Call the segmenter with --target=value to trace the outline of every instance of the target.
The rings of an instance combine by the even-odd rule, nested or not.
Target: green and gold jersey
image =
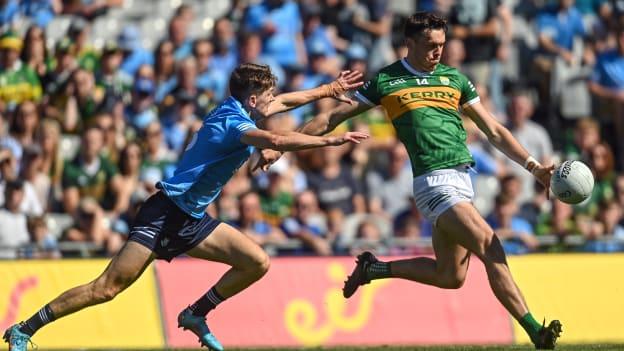
[[[466,132],[461,121],[459,108],[468,106],[480,100],[475,88],[468,78],[454,68],[439,64],[433,72],[420,72],[411,67],[404,58],[384,68],[372,79],[364,84],[355,94],[355,98],[371,106],[381,105],[385,108],[401,142],[405,145],[410,157],[414,177],[435,170],[474,162],[466,144]]]

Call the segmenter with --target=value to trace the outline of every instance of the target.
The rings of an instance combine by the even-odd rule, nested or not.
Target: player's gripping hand
[[[250,158],[250,168],[252,173],[258,169],[266,172],[272,164],[276,162],[283,154],[282,152],[270,149],[264,149],[260,150],[256,149]]]
[[[363,85],[362,79],[363,75],[360,71],[354,71],[344,70],[346,71],[341,71],[339,77],[332,82],[326,85],[329,90],[329,94],[328,95],[336,99],[336,100],[350,104],[354,104],[354,101],[345,95],[349,91],[355,89]]]
[[[369,137],[369,135],[365,133],[359,132],[348,132],[341,136],[328,137],[328,145],[332,146],[336,146],[344,144],[348,142],[352,142],[353,143],[358,144]]]
[[[545,166],[538,163],[531,171],[535,178],[545,187],[547,191],[546,193],[549,198],[550,190],[549,192],[551,178],[554,172],[554,168],[555,168],[554,164],[549,165]]]

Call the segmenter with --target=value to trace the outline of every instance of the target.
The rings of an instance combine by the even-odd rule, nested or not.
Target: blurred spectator
[[[325,220],[318,208],[318,203],[315,194],[311,191],[304,191],[296,196],[293,216],[285,218],[281,225],[282,230],[291,238],[298,239],[305,247],[304,252],[311,252],[323,256],[330,255],[332,252],[330,244],[325,238]]]
[[[259,192],[261,199],[261,204],[265,220],[266,220],[271,224],[276,225],[284,218],[291,215],[291,208],[293,204],[293,194],[284,190],[283,186],[284,176],[287,171],[288,166],[287,163],[281,162],[277,162],[269,168],[268,175],[269,182],[267,187]]]
[[[214,53],[211,64],[211,68],[220,70],[222,72],[229,78],[230,73],[236,66],[238,62],[237,53],[237,47],[236,36],[232,27],[233,25],[229,19],[225,18],[220,18],[215,23],[213,34],[211,41],[214,49]]]
[[[188,27],[191,23],[186,14],[178,13],[171,18],[168,29],[168,37],[171,41],[174,47],[173,57],[176,61],[184,59],[192,53],[192,41],[188,35]]]
[[[622,209],[616,201],[612,200],[608,200],[600,203],[598,214],[596,217],[596,221],[592,226],[589,232],[583,233],[586,240],[582,248],[583,251],[598,252],[614,252],[620,249],[621,244],[616,241],[611,239],[611,236],[622,228],[617,228],[622,218]]]
[[[120,234],[114,232],[107,228],[105,221],[104,212],[98,204],[92,198],[86,198],[81,200],[79,205],[76,210],[74,217],[74,225],[65,232],[63,239],[69,241],[90,243],[94,244],[107,255],[114,255],[120,249],[123,244],[123,239]]]
[[[271,57],[262,54],[262,40],[260,34],[251,32],[252,33],[244,33],[239,39],[239,53],[238,60],[239,64],[244,63],[254,63],[268,65],[271,69],[272,73],[277,77],[277,86],[282,87],[285,83],[286,79],[284,71],[277,61]]]
[[[154,65],[154,58],[152,54],[143,48],[141,41],[139,30],[134,26],[128,25],[125,26],[117,37],[118,44],[123,53],[123,59],[119,69],[124,72],[129,76],[133,77],[141,65]]]
[[[508,109],[508,128],[519,143],[534,157],[543,164],[550,164],[553,151],[552,143],[547,131],[540,125],[530,120],[534,111],[533,103],[528,92],[522,91],[516,91],[511,94]],[[515,175],[520,179],[522,186],[519,201],[524,202],[530,200],[533,195],[533,187],[534,179],[533,175],[525,170],[523,166],[504,156],[499,152],[498,154],[504,161],[507,170]]]
[[[366,47],[369,51],[375,53],[375,55],[370,55],[368,60],[371,71],[377,71],[395,60],[392,50],[391,34],[393,17],[388,7],[390,3],[388,0],[367,0],[363,1],[367,8],[367,17],[357,12],[353,18],[353,25],[368,34],[369,46],[363,39],[360,43]]]
[[[78,65],[75,56],[75,48],[69,38],[62,38],[56,43],[54,56],[47,74],[43,80],[43,86],[47,96],[45,107],[45,115],[55,119],[60,122],[63,130],[67,132],[74,131],[77,127],[78,121],[74,120],[69,120],[63,111],[65,108],[68,100],[67,91],[71,76]]]
[[[457,69],[463,72],[463,64],[466,57],[466,52],[463,40],[452,38],[446,41],[444,50],[442,54],[442,63],[446,65]]]
[[[519,216],[529,222],[532,228],[535,228],[536,234],[551,234],[549,233],[544,233],[540,232],[540,225],[542,225],[550,215],[553,205],[551,201],[549,201],[547,194],[547,189],[535,179],[534,184],[534,195],[530,202],[527,202],[521,206]]]
[[[128,124],[137,129],[142,130],[150,123],[158,120],[157,109],[154,96],[156,87],[155,83],[149,79],[142,78],[136,80],[134,83],[131,95],[131,102],[125,110],[125,116]]]
[[[303,39],[301,32],[302,26],[298,3],[290,0],[264,0],[258,4],[252,5],[249,8],[245,20],[245,26],[248,31],[260,33],[264,41],[263,49],[265,54],[278,62],[281,66],[290,66],[299,63],[305,63],[305,51]]]
[[[212,62],[214,51],[214,47],[211,41],[206,39],[197,39],[193,45],[193,55],[196,60],[198,68],[198,75],[196,81],[197,87],[202,90],[209,92],[212,96],[212,100],[219,102],[223,100],[227,91],[228,80],[229,78],[225,72],[213,66]]]
[[[42,209],[41,213],[45,212],[49,203],[51,187],[51,180],[49,175],[42,170],[43,156],[41,147],[36,143],[25,148],[24,151],[20,175],[20,179],[23,179],[25,183],[32,185],[33,188],[37,197],[38,203]]]
[[[24,45],[22,49],[20,58],[23,64],[24,64],[33,70],[39,77],[43,77],[47,74],[48,66],[50,63],[51,58],[46,47],[46,38],[44,30],[42,28],[32,24],[27,31],[24,38]]]
[[[449,16],[449,21],[451,25],[449,36],[463,41],[465,46],[471,50],[465,50],[465,58],[462,68],[464,73],[469,76],[475,84],[488,85],[491,73],[491,62],[496,56],[498,28],[497,23],[497,12],[498,2],[495,0],[459,0],[454,5]]]
[[[151,193],[156,190],[155,185],[158,181],[168,178],[173,175],[175,167],[175,154],[168,149],[165,145],[163,138],[162,128],[159,122],[157,121],[148,124],[144,131],[144,153],[143,162],[141,166],[141,179]]]
[[[239,219],[235,224],[243,233],[247,235],[255,242],[260,245],[271,244],[277,244],[284,243],[286,238],[283,232],[278,228],[271,225],[263,219],[259,196],[254,192],[246,192],[239,197]]]
[[[600,127],[597,121],[589,117],[578,120],[574,129],[572,142],[564,146],[565,155],[567,159],[572,159],[581,160],[584,162],[589,162],[590,154],[592,148],[601,142],[601,138]]]
[[[71,23],[67,31],[67,37],[70,39],[74,46],[75,54],[79,67],[91,72],[93,72],[99,69],[100,62],[100,58],[98,54],[89,43],[90,25],[87,21],[81,18],[74,18]]]
[[[84,69],[76,69],[73,73],[67,88],[68,99],[65,108],[65,113],[66,123],[69,125],[75,124],[74,132],[80,131],[84,126],[92,123],[94,118],[104,99],[105,93],[103,89],[95,85],[95,78],[92,72]]]
[[[40,27],[45,28],[53,18],[63,10],[63,0],[20,0],[20,9],[23,16],[30,18],[34,23],[36,25]]]
[[[62,180],[63,190],[63,203],[65,212],[71,214],[75,214],[82,199],[88,197],[92,198],[98,206],[106,209],[121,208],[116,202],[121,199],[118,195],[119,185],[119,178],[117,170],[107,159],[101,156],[103,144],[103,133],[98,127],[89,127],[83,132],[80,152],[74,159],[66,162],[64,167]]]
[[[113,41],[106,42],[102,51],[101,63],[99,68],[95,74],[96,84],[104,90],[106,101],[103,106],[112,106],[114,101],[122,100],[129,101],[130,99],[129,95],[132,84],[132,77],[119,69],[123,59],[123,54],[121,48]]]
[[[401,143],[397,143],[388,151],[389,165],[387,170],[379,172],[372,172],[368,174],[367,181],[367,186],[369,193],[368,205],[370,212],[384,216],[388,216],[392,219],[401,212],[408,208],[410,199],[412,197],[413,179],[409,161],[409,157],[405,148]]]
[[[19,163],[21,160],[23,147],[28,146],[34,143],[36,129],[37,129],[39,121],[39,113],[37,109],[37,105],[31,101],[25,101],[17,106],[14,112],[10,125],[9,132],[9,136],[0,141],[0,144],[10,147],[13,154]]]
[[[2,0],[0,3],[0,30],[4,30],[12,27],[14,21],[18,18],[19,12],[19,2],[16,0]]]
[[[161,105],[161,109],[166,113],[170,113],[172,108],[175,108],[176,96],[186,96],[192,99],[196,113],[203,116],[213,107],[216,105],[211,91],[206,91],[199,88],[197,80],[198,76],[198,65],[196,60],[192,57],[188,57],[178,63],[175,77],[160,87],[157,92],[154,100]]]
[[[556,235],[561,242],[565,237],[570,235],[579,234],[582,226],[582,221],[577,221],[574,215],[572,206],[555,199],[551,200],[552,206],[552,210],[549,212],[543,213],[543,216],[538,217],[538,225],[535,229],[538,235]]]
[[[17,160],[8,149],[0,149],[0,173],[1,177],[0,188],[0,204],[4,204],[6,199],[3,198],[4,190],[8,183],[19,179],[21,183],[21,188],[22,194],[20,197],[21,201],[19,205],[19,211],[27,215],[33,215],[37,216],[43,214],[43,206],[38,197],[37,192],[33,185],[29,182],[19,178],[19,165]]]
[[[575,207],[576,212],[587,214],[592,217],[598,214],[598,207],[601,202],[612,200],[615,196],[613,185],[615,179],[614,160],[613,153],[608,144],[602,143],[593,146],[590,151],[589,167],[593,170],[594,176],[594,187],[591,196],[583,202]]]
[[[94,118],[94,126],[98,127],[102,131],[103,137],[103,145],[101,155],[108,159],[111,163],[118,163],[120,150],[125,147],[126,141],[123,135],[118,135],[117,130],[112,115],[107,112],[99,112]]]
[[[3,195],[6,200],[3,207],[0,210],[0,258],[7,259],[14,259],[18,257],[15,249],[20,247],[29,243],[29,238],[26,215],[19,210],[24,196],[23,183],[17,179],[6,183],[3,191]]]
[[[309,186],[311,190],[318,194],[318,200],[322,209],[326,210],[337,208],[341,210],[343,214],[349,214],[355,212],[364,212],[366,207],[365,199],[362,193],[361,185],[357,183],[350,171],[346,166],[341,163],[341,159],[344,152],[342,148],[337,147],[314,150],[315,154],[320,154],[322,161],[322,166],[321,168],[307,174]]]
[[[118,7],[123,5],[123,0],[102,0],[98,1],[86,0],[63,0],[63,14],[70,14],[84,17],[90,20],[98,16],[105,14],[109,8],[114,7]]]
[[[115,206],[111,211],[117,215],[120,215],[124,213],[135,204],[143,201],[148,197],[148,193],[140,181],[140,170],[142,162],[142,151],[138,144],[131,142],[124,147],[120,154],[118,165],[119,175],[116,183],[117,189],[116,188],[117,200]]]
[[[197,128],[201,121],[196,114],[196,97],[183,90],[178,90],[175,96],[173,96],[174,106],[163,120],[163,130],[166,143],[170,149],[179,154],[185,149],[187,140]]]
[[[305,45],[307,52],[310,52],[313,45],[322,45],[327,56],[333,57],[337,54],[332,40],[332,36],[321,20],[322,8],[317,2],[311,2],[307,3],[303,2],[300,4],[301,8],[301,14],[303,21],[302,33],[305,39]]]
[[[517,216],[518,208],[512,197],[501,194],[495,198],[495,208],[492,214],[488,216],[487,221],[496,233],[503,241],[503,246],[507,254],[524,254],[534,250],[538,247],[539,243],[533,234],[533,230],[527,221]]]
[[[41,259],[57,259],[62,257],[62,255],[58,248],[57,238],[52,234],[50,232],[46,223],[45,217],[35,217],[27,219],[27,226],[31,242],[36,245],[32,253],[27,253],[28,258]]]
[[[14,105],[27,100],[40,100],[42,93],[41,85],[36,73],[33,69],[26,65],[19,59],[22,46],[22,39],[14,32],[8,31],[0,35],[0,99],[11,109]]]
[[[41,146],[42,156],[41,169],[43,173],[49,176],[53,187],[56,187],[60,185],[63,172],[64,161],[63,160],[60,149],[60,142],[61,134],[60,127],[57,121],[50,119],[45,119],[40,122],[37,132],[37,143]]]
[[[154,56],[155,64],[154,68],[155,72],[155,81],[158,86],[167,82],[172,78],[175,72],[175,62],[173,53],[174,51],[174,45],[172,41],[168,39],[164,39],[160,41],[155,50]]]
[[[475,163],[473,168],[475,172],[468,172],[471,178],[471,182],[475,185],[478,175],[489,176],[497,176],[504,173],[503,161],[497,160],[490,152],[488,148],[489,144],[485,136],[471,119],[467,118],[463,118],[463,124],[466,131],[466,143]]]

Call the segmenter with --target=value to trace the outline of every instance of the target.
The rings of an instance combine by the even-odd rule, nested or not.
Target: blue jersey
[[[208,205],[214,201],[220,193],[223,187],[238,169],[249,157],[253,151],[253,147],[241,142],[240,138],[246,132],[256,128],[255,123],[235,98],[229,97],[206,116],[200,129],[193,137],[181,158],[172,177],[156,185],[183,210],[190,215],[196,218],[202,218]]]

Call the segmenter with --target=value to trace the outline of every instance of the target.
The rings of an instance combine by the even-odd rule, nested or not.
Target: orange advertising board
[[[512,329],[509,317],[490,291],[484,268],[478,260],[472,261],[467,282],[461,290],[443,290],[401,280],[382,280],[363,287],[349,300],[343,299],[341,289],[342,283],[353,266],[353,258],[277,258],[272,260],[271,268],[264,278],[247,290],[223,303],[207,317],[213,331],[226,346],[289,346],[293,347],[326,345],[435,344],[510,344],[512,340]],[[157,269],[167,341],[170,347],[197,347],[197,338],[192,334],[177,328],[177,314],[209,289],[226,270],[227,266],[191,259],[180,259],[171,264],[158,262]]]

